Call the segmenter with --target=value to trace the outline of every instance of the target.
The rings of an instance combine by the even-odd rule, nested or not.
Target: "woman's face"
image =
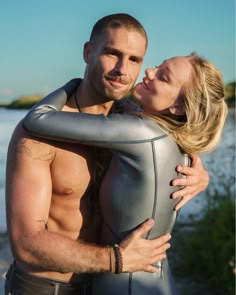
[[[177,56],[164,61],[159,67],[155,68],[146,69],[145,74],[147,75],[143,78],[143,82],[137,84],[133,89],[132,94],[137,101],[142,105],[144,111],[151,113],[158,113],[163,114],[170,113],[178,115],[182,115],[185,113],[184,109],[184,105],[183,98],[181,98],[181,90],[184,84],[190,79],[192,68],[191,64],[187,58],[182,56]]]

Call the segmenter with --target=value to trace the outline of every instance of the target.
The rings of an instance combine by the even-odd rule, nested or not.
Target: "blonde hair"
[[[187,56],[193,68],[193,71],[189,82],[184,86],[180,95],[183,96],[185,105],[185,116],[182,122],[164,115],[153,117],[152,118],[172,136],[174,140],[185,153],[200,153],[209,152],[216,148],[220,138],[226,117],[228,108],[224,100],[224,85],[222,77],[220,73],[211,62],[193,53]]]

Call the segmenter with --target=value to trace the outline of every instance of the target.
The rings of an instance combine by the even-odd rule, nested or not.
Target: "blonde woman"
[[[142,272],[124,273],[125,267],[122,263],[122,254],[125,249],[119,246],[119,242],[148,217],[155,219],[155,224],[145,238],[150,239],[171,232],[176,218],[175,204],[179,201],[169,198],[174,189],[170,184],[171,180],[176,177],[175,168],[178,164],[189,165],[189,160],[185,154],[210,152],[214,149],[219,141],[227,112],[227,108],[224,99],[224,84],[220,73],[209,61],[194,54],[186,56],[178,56],[166,60],[157,68],[147,69],[143,81],[135,86],[132,93],[137,102],[142,106],[143,112],[128,115],[112,114],[108,116],[65,112],[60,111],[66,102],[68,89],[75,90],[74,98],[76,101],[77,81],[72,81],[66,86],[59,89],[38,103],[28,114],[24,120],[24,126],[33,135],[52,139],[108,148],[112,151],[113,157],[101,184],[99,194],[99,201],[102,218],[102,230],[100,243],[111,246],[110,272],[95,275],[92,285],[92,294],[114,295],[127,294],[137,295],[146,294],[156,294],[163,295],[178,294],[176,287],[172,279],[168,265],[167,258],[155,265],[157,271],[153,273]],[[120,80],[114,82],[119,87]]]

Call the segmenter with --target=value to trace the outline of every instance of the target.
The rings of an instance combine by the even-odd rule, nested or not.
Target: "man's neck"
[[[109,112],[113,104],[113,101],[107,101],[103,98],[100,97],[95,93],[93,91],[87,84],[85,80],[81,80],[81,82],[76,91],[74,95],[74,99],[78,109],[82,112],[85,113],[98,114],[102,114],[107,115]]]

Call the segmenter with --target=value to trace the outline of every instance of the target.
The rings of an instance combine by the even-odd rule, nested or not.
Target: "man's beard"
[[[104,90],[106,97],[110,99],[111,100],[118,100],[128,95],[129,94],[132,87],[131,79],[126,77],[120,76],[115,76],[107,75],[106,77],[105,75]],[[110,84],[110,81],[118,82],[122,84],[121,86],[117,85],[118,86]]]

